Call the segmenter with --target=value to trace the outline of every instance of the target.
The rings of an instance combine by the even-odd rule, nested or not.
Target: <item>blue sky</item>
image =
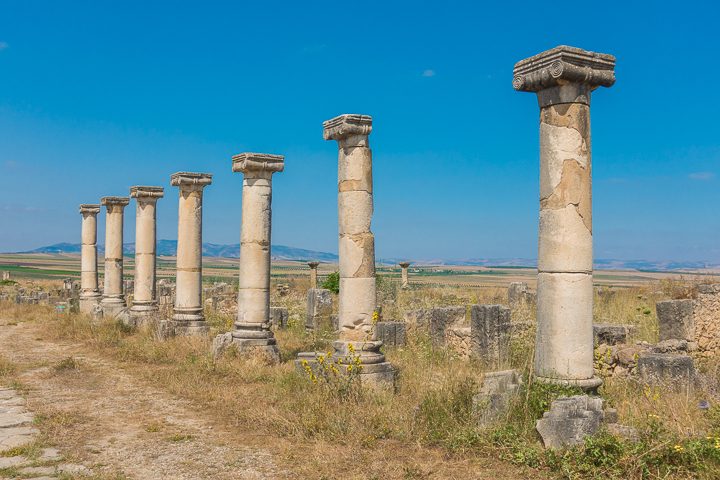
[[[337,252],[336,143],[322,141],[322,121],[344,112],[373,115],[375,210],[373,225],[379,257],[436,258],[536,257],[537,242],[538,184],[538,108],[534,95],[511,89],[514,62],[562,43],[617,56],[616,86],[594,92],[592,107],[595,257],[599,258],[720,261],[720,87],[718,7],[711,2],[604,2],[595,4],[443,2],[145,2],[0,0],[0,251],[16,251],[63,241],[79,243],[80,223],[77,204],[96,202],[103,195],[126,195],[131,184],[165,185],[166,197],[159,202],[158,237],[177,237],[177,190],[169,185],[170,173],[182,170],[212,172],[215,183],[205,190],[204,241],[236,244],[239,240],[242,177],[231,172],[231,154],[247,151],[285,154],[286,170],[274,176],[273,243]],[[134,206],[126,216],[126,241],[134,240]]]

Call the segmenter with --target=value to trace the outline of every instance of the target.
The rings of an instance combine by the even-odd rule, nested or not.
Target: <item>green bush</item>
[[[340,281],[339,272],[336,271],[328,275],[321,285],[322,288],[329,290],[337,294],[339,293]]]

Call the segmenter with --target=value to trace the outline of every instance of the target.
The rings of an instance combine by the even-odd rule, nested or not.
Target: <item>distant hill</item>
[[[327,262],[337,262],[338,258],[336,254],[291,247],[282,245],[271,245],[271,257],[277,260],[313,260]],[[239,258],[240,244],[223,245],[223,244],[203,243],[203,255],[211,257]],[[68,254],[81,253],[81,244],[59,243],[19,253]],[[177,249],[177,240],[158,240],[157,245],[157,253],[161,256],[175,256]],[[134,255],[135,243],[127,243],[123,245],[124,254]],[[98,245],[98,252],[104,252],[104,245]]]
[[[719,269],[720,265],[694,261],[658,261],[636,260],[595,259],[594,268],[600,270],[676,271],[707,269],[705,268]],[[394,265],[403,260],[411,260],[415,266],[433,265],[501,267],[522,267],[535,268],[537,264],[536,259],[512,258],[503,258],[439,259],[416,260],[401,258],[378,259],[379,264]],[[312,260],[331,263],[338,261],[338,256],[332,253],[316,251],[280,245],[272,245],[271,250],[272,258],[276,260],[305,261]],[[223,244],[203,243],[203,255],[210,257],[239,258],[239,244]],[[59,243],[21,253],[70,254],[80,253],[80,244]],[[175,256],[177,247],[177,240],[159,240],[157,246],[158,256]],[[134,243],[126,243],[124,247],[124,253],[128,255],[134,255]],[[98,251],[104,252],[103,246],[98,244]]]

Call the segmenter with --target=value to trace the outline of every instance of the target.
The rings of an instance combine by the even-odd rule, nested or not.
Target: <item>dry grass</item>
[[[406,347],[387,350],[387,357],[400,371],[398,390],[394,393],[357,388],[352,395],[343,395],[324,384],[316,385],[295,371],[291,361],[301,351],[328,349],[332,334],[313,335],[304,332],[304,285],[295,285],[287,296],[273,298],[273,303],[290,309],[290,328],[276,332],[284,363],[271,368],[258,360],[228,356],[216,361],[210,355],[210,339],[181,337],[159,342],[151,331],[134,332],[109,321],[93,326],[86,318],[74,315],[60,316],[37,306],[8,306],[6,317],[54,323],[47,331],[51,340],[77,340],[96,352],[120,362],[147,381],[167,391],[201,404],[221,422],[230,422],[244,430],[301,440],[353,469],[390,447],[396,456],[403,454],[437,459],[439,454],[459,464],[502,461],[523,466],[530,477],[538,478],[557,468],[571,479],[580,472],[583,478],[715,478],[697,465],[709,459],[697,452],[697,463],[671,457],[667,449],[689,438],[720,434],[720,409],[699,410],[700,399],[720,404],[718,381],[707,382],[692,394],[678,394],[646,388],[626,380],[608,380],[601,394],[618,408],[622,422],[636,427],[642,432],[656,432],[657,438],[634,447],[601,438],[592,451],[574,450],[572,455],[559,457],[540,449],[533,423],[554,396],[563,393],[530,385],[503,425],[488,431],[479,430],[473,422],[472,399],[484,374],[480,365],[431,347],[429,339],[418,331],[410,335]],[[671,284],[619,290],[596,295],[595,321],[635,325],[635,339],[656,340],[657,330],[654,302],[679,295],[683,288]],[[385,319],[402,318],[405,311],[422,307],[505,302],[505,289],[427,288],[398,289],[397,282],[385,279],[378,286]],[[532,326],[514,338],[512,364],[524,370],[529,368],[533,353],[534,333]],[[388,465],[386,478],[431,478],[437,468],[417,461]],[[298,469],[329,478],[337,462],[299,459],[288,449],[285,460],[298,463]],[[233,319],[209,314],[214,333],[229,329]],[[514,311],[514,319],[534,324],[534,313],[529,307]],[[76,369],[75,362],[68,360],[54,367],[59,372]],[[597,456],[606,456],[612,464],[597,466]],[[148,429],[162,429],[157,425],[149,425]]]

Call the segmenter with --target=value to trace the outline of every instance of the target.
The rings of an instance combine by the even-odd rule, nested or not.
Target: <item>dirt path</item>
[[[101,478],[166,479],[251,479],[288,477],[275,464],[269,451],[254,446],[257,442],[247,442],[204,415],[199,407],[144,384],[117,365],[86,352],[78,345],[43,342],[41,325],[33,323],[8,324],[0,320],[0,351],[5,358],[20,366],[19,381],[26,389],[27,409],[40,417],[39,429],[59,448],[74,461],[88,467]]]

